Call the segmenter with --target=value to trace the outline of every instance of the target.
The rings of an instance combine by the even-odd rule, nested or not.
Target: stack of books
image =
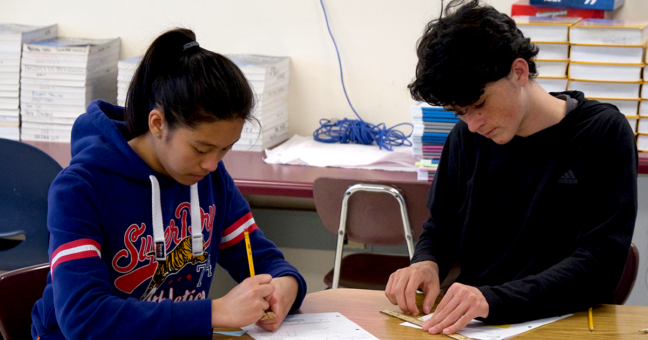
[[[130,84],[135,72],[141,61],[142,57],[134,57],[118,61],[118,66],[117,85],[117,105],[121,106],[125,106],[126,97]]]
[[[513,19],[526,38],[530,38],[532,42],[540,49],[535,62],[538,72],[538,76],[535,81],[544,89],[548,92],[558,92],[566,90],[568,81],[567,76],[567,70],[569,63],[569,28],[582,19],[575,17],[545,17],[523,16],[514,16]]]
[[[434,177],[443,148],[449,133],[452,129],[459,119],[453,112],[444,110],[442,107],[432,106],[426,103],[420,102],[411,106],[412,117],[414,128],[412,134],[413,152],[414,156],[418,156],[422,159],[417,164],[418,168],[417,175],[418,180],[432,181]]]
[[[622,6],[625,2],[625,0],[530,0],[530,4],[533,5],[549,6],[563,8],[575,8],[591,10],[595,10],[610,11],[615,10]]]
[[[287,100],[289,81],[289,57],[283,57],[256,55],[227,55],[241,70],[250,84],[255,94],[256,105],[252,114],[256,121],[246,122],[240,140],[232,146],[234,150],[249,151],[261,151],[274,146],[288,139],[288,131],[289,125]]]
[[[587,19],[576,24],[570,28],[570,41],[571,45],[568,89],[582,91],[587,98],[615,105],[627,118],[632,129],[635,133],[639,117],[640,93],[643,81],[644,55],[644,47],[648,34],[648,22],[637,22],[617,20]]]
[[[21,128],[21,139],[25,140],[69,142],[73,123],[78,116],[84,112],[92,100],[101,99],[114,104],[117,96],[117,66],[120,44],[120,38],[99,40],[60,37],[39,42],[24,44],[20,78],[21,86],[21,117],[23,122]]]
[[[541,5],[532,5],[529,0],[519,0],[511,5],[511,16],[526,16],[549,17],[558,16],[588,18],[604,18],[605,14],[604,10],[598,9],[551,6],[549,3]]]
[[[31,26],[12,24],[0,24],[0,138],[19,140],[20,136],[20,117],[19,110],[21,52],[23,43],[30,43],[51,38],[57,36],[57,25],[43,26]]]
[[[648,88],[644,82],[642,89],[641,96],[641,100],[639,112],[639,117],[637,127],[637,142],[638,150],[644,152],[648,152]],[[644,70],[644,80],[648,79]],[[646,64],[648,64],[648,55],[646,55]]]

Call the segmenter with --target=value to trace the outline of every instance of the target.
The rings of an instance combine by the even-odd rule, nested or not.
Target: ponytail
[[[193,32],[187,29],[178,28],[167,32],[155,39],[146,52],[134,75],[127,93],[125,108],[125,121],[131,137],[137,137],[149,131],[148,116],[151,110],[157,109],[163,112],[170,131],[179,126],[193,128],[204,122],[238,119],[252,120],[251,112],[254,106],[254,96],[249,84],[238,67],[226,57],[199,47]]]

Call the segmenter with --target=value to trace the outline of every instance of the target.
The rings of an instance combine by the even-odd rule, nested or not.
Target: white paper
[[[337,167],[350,168],[416,172],[418,168],[414,165],[419,159],[412,154],[412,147],[401,146],[393,147],[393,151],[381,150],[375,145],[346,144],[334,143],[329,144],[315,141],[312,137],[304,137],[295,135],[287,141],[273,150],[266,150],[265,162],[271,164],[281,164],[304,165],[323,167]]]
[[[274,332],[267,331],[255,325],[243,327],[248,333],[252,337],[257,340],[282,340],[286,339],[295,340],[322,340],[333,339],[337,340],[374,339],[378,339],[344,316],[339,313],[314,313],[312,314],[297,314],[287,316],[278,330]]]
[[[571,316],[572,314],[536,320],[517,324],[513,324],[506,328],[491,326],[477,320],[471,320],[466,327],[456,332],[459,334],[477,340],[500,340],[509,338],[558,320]],[[401,325],[420,329],[421,327],[404,321]],[[421,317],[422,320],[426,320],[432,317],[433,313]]]

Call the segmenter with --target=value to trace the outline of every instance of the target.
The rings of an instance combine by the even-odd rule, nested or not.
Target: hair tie
[[[188,43],[187,43],[183,45],[183,51],[185,51],[190,48],[194,47],[198,47],[200,46],[198,42],[197,41],[193,41]]]

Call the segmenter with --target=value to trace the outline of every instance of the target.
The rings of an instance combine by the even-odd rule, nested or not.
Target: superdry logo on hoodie
[[[191,247],[188,248],[189,256],[180,255],[185,243],[190,242],[188,220],[190,213],[190,204],[185,202],[178,205],[174,213],[175,219],[171,219],[164,231],[167,252],[173,242],[175,246],[173,251],[168,253],[167,260],[171,256],[172,263],[165,264],[167,268],[158,270],[159,264],[155,260],[152,233],[142,237],[148,227],[143,223],[141,225],[133,224],[127,229],[124,238],[125,249],[118,251],[113,258],[112,265],[115,271],[125,274],[115,280],[115,287],[123,292],[130,294],[145,281],[158,274],[150,283],[154,286],[149,286],[143,298],[152,294],[151,290],[157,290],[167,277],[176,273],[188,263],[195,263],[204,262],[205,258],[195,262],[191,253]],[[201,208],[201,228],[206,229],[209,233],[204,244],[205,252],[211,244],[216,207],[212,204],[209,208],[209,213],[205,213]],[[145,265],[136,268],[140,262],[149,262]],[[180,227],[175,225],[178,218],[180,223]],[[184,258],[188,261],[180,261]],[[197,258],[207,257],[204,255]],[[125,266],[122,264],[127,261]]]

